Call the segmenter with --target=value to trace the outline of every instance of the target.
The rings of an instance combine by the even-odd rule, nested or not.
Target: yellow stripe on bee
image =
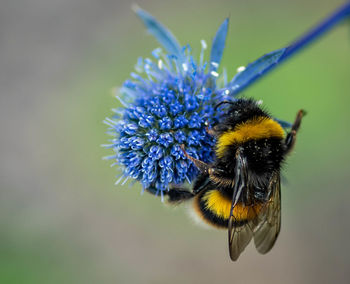
[[[226,197],[218,190],[211,190],[206,193],[202,198],[206,204],[206,208],[211,211],[215,215],[224,219],[229,219],[232,202],[232,200]],[[235,217],[235,221],[242,221],[254,219],[261,208],[262,204],[257,204],[253,206],[245,206],[241,203],[237,203],[233,210],[233,217]]]
[[[234,144],[241,144],[250,140],[254,140],[266,138],[283,138],[285,134],[283,129],[280,124],[273,120],[269,118],[265,117],[257,117],[240,124],[235,127],[234,130],[226,132],[220,136],[219,136],[216,147],[216,154],[219,158],[223,157],[227,147]]]
[[[230,211],[232,202],[232,200],[224,196],[223,195],[219,190],[213,190],[206,192],[202,199],[204,202],[205,200],[206,208],[219,217],[221,217],[225,219],[228,219],[230,215]]]

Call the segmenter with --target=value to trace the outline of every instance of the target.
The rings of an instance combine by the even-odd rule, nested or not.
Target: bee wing
[[[257,249],[259,253],[264,254],[268,252],[273,246],[279,234],[281,225],[281,203],[280,180],[280,173],[275,173],[272,177],[269,186],[269,190],[271,193],[271,197],[262,209],[257,213],[256,227],[254,231],[254,242]]]
[[[253,235],[254,226],[252,222],[249,222],[241,226],[236,226],[234,225],[234,221],[235,217],[231,216],[229,220],[229,228],[228,232],[229,244],[229,249],[230,257],[232,261],[236,261],[245,248],[249,243],[252,239]]]
[[[236,261],[241,253],[249,243],[253,236],[254,226],[253,222],[249,222],[240,226],[237,226],[237,219],[239,219],[239,216],[234,216],[233,212],[236,205],[242,194],[243,190],[248,190],[247,185],[248,174],[246,164],[245,158],[240,155],[240,151],[237,151],[236,157],[236,161],[235,183],[234,185],[232,202],[229,219],[228,226],[228,235],[229,249],[230,257],[232,261]],[[247,210],[253,210],[253,207],[251,207]]]

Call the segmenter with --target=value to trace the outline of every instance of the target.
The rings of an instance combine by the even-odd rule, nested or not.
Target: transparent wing
[[[229,224],[228,236],[229,238],[229,249],[230,257],[232,261],[236,261],[240,255],[249,243],[253,237],[254,233],[253,234],[254,230],[255,227],[254,222],[250,221],[242,225],[237,225],[237,222],[235,222],[237,217],[231,216],[230,215]],[[248,206],[249,210],[253,210],[253,206]]]
[[[228,226],[228,232],[229,252],[232,260],[235,262],[253,237],[256,248],[260,254],[266,254],[273,246],[277,238],[280,231],[281,221],[281,205],[280,182],[280,173],[276,172],[273,174],[268,185],[268,201],[265,203],[258,203],[254,200],[250,198],[252,190],[254,190],[254,185],[250,182],[245,158],[241,156],[239,150],[236,152],[236,164],[235,183],[233,193],[233,197]],[[241,208],[234,208],[238,206]]]
[[[257,215],[254,232],[254,242],[257,249],[259,253],[264,254],[271,250],[279,234],[281,225],[281,204],[280,181],[280,173],[275,173],[271,178],[269,186],[269,191],[271,191],[271,196],[269,200],[259,212]]]
[[[246,224],[239,225],[240,220],[244,220],[244,216],[240,216],[234,213],[235,206],[237,205],[238,201],[241,197],[242,193],[247,191],[248,174],[247,169],[246,162],[245,158],[241,156],[239,149],[236,154],[236,164],[235,183],[233,191],[233,196],[228,225],[228,235],[229,251],[231,260],[236,261],[245,248],[249,243],[252,239],[253,235],[254,226],[252,222],[244,223]],[[244,215],[248,216],[249,212]]]

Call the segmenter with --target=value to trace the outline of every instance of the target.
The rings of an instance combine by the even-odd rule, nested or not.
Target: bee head
[[[220,134],[220,132],[225,132],[233,129],[236,125],[244,122],[255,117],[260,117],[264,116],[269,117],[269,115],[259,107],[259,103],[252,99],[238,99],[234,101],[224,101],[219,103],[216,107],[217,109],[223,105],[228,105],[223,114],[217,125],[214,126],[214,130]]]
[[[266,113],[261,109],[256,101],[252,99],[238,99],[238,100],[232,103],[228,109],[225,115],[229,118],[237,120],[238,122],[242,122],[257,116],[266,116]]]

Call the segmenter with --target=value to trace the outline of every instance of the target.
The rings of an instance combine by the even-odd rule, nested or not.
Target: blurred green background
[[[251,245],[235,264],[229,260],[226,231],[205,230],[194,225],[184,208],[168,208],[157,198],[148,194],[140,195],[141,188],[137,183],[133,188],[114,186],[116,169],[100,158],[112,153],[98,146],[107,141],[106,128],[102,121],[118,103],[110,91],[128,78],[139,55],[147,57],[158,44],[146,31],[131,10],[132,1],[114,0],[17,0],[0,2],[0,115],[1,119],[0,202],[0,283],[280,283],[349,283],[350,252],[349,237],[350,229],[349,152],[350,56],[350,27],[343,24],[243,93],[247,96],[261,99],[272,114],[282,119],[293,121],[297,109],[304,108],[309,112],[302,125],[295,151],[285,166],[285,175],[288,181],[282,188],[282,232],[273,250],[265,256],[259,255]],[[136,1],[140,6],[149,11],[173,31],[182,44],[190,43],[198,56],[201,39],[211,40],[217,28],[225,17],[230,16],[230,28],[223,62],[231,78],[239,66],[244,65],[265,53],[284,46],[300,35],[341,4],[341,0],[316,0],[182,1]]]

